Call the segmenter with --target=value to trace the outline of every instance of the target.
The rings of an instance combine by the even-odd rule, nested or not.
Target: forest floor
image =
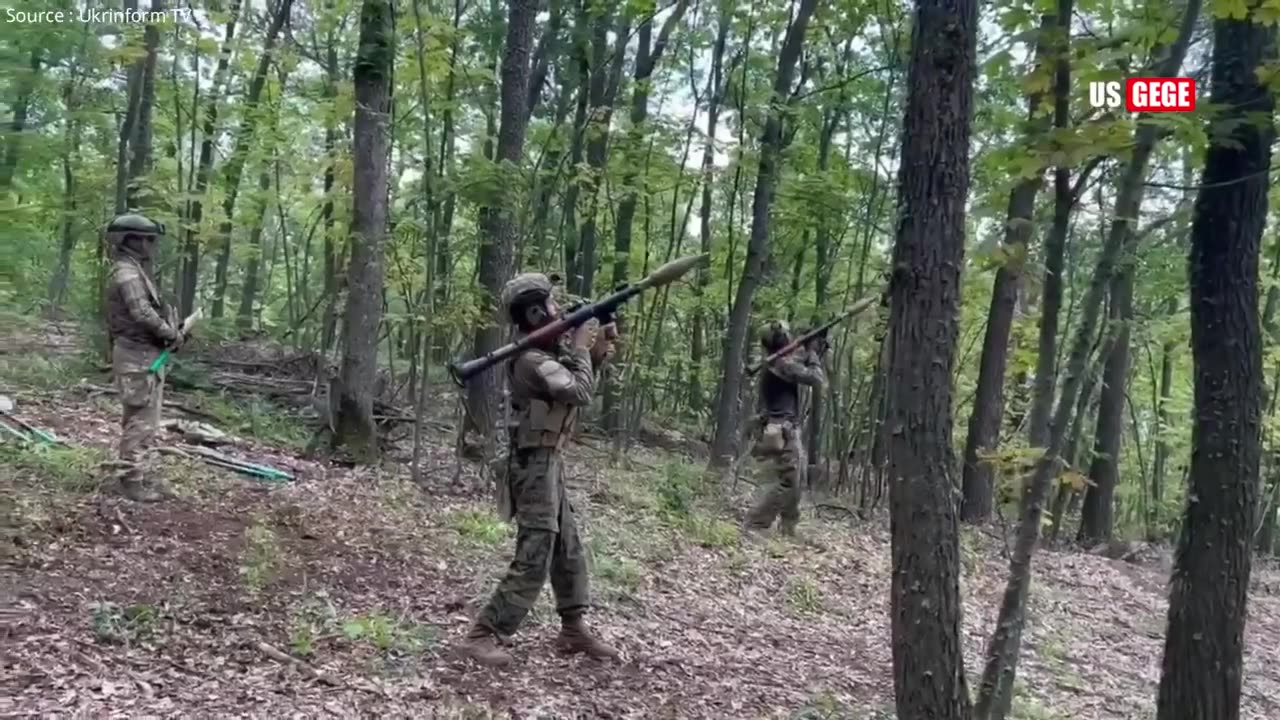
[[[109,457],[117,426],[114,398],[91,391],[107,379],[71,353],[77,344],[48,334],[0,342],[0,392],[16,400],[18,416],[67,440],[70,449],[0,447],[0,674],[0,716],[149,716],[535,718],[891,718],[893,694],[888,616],[890,569],[887,521],[819,518],[807,507],[800,541],[740,535],[736,527],[750,484],[733,492],[711,491],[695,464],[655,449],[636,449],[613,465],[596,441],[568,448],[570,478],[593,562],[594,627],[625,654],[616,664],[558,655],[553,649],[556,621],[547,591],[514,642],[515,665],[503,671],[482,669],[449,653],[507,563],[514,530],[496,519],[490,502],[456,484],[452,434],[433,428],[424,451],[425,490],[412,482],[395,453],[377,470],[356,470],[303,460],[286,419],[269,423],[264,410],[228,430],[246,437],[226,452],[291,471],[295,482],[269,483],[169,458],[153,465],[180,495],[167,503],[138,506],[99,492],[100,462]],[[1166,607],[1167,559],[1134,563],[1074,552],[1039,553],[1014,714],[1023,720],[1151,717],[1160,669]],[[1259,561],[1251,591],[1242,718],[1280,718],[1280,569]],[[1003,541],[992,531],[962,531],[965,661],[974,688],[1007,573]],[[247,437],[251,428],[268,428],[272,443]],[[463,479],[474,478],[474,467],[463,462]]]

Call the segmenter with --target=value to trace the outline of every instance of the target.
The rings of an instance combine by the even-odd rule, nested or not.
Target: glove
[[[617,336],[617,331],[615,323],[610,323],[602,328],[603,331],[598,333],[591,350],[593,365],[598,368],[604,364],[612,357],[615,352],[615,345],[614,340]]]
[[[584,351],[590,351],[595,344],[600,325],[597,319],[593,318],[588,320],[573,331],[572,338],[572,344],[575,350]]]
[[[171,351],[176,353],[182,348],[188,338],[188,334],[173,329],[173,337],[169,342],[168,346]]]
[[[826,336],[818,336],[809,341],[806,346],[815,356],[820,358],[828,351],[830,346]]]

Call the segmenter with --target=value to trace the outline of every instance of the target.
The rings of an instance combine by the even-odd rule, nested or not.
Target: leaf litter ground
[[[93,491],[91,481],[7,454],[0,466],[0,488],[8,502],[0,583],[0,715],[115,716],[637,718],[894,717],[888,613],[889,546],[883,523],[832,523],[806,517],[799,542],[736,534],[734,516],[715,517],[708,505],[672,510],[670,477],[695,475],[662,453],[637,449],[614,467],[592,446],[571,447],[571,481],[592,554],[596,609],[589,620],[625,653],[618,664],[559,656],[553,649],[556,622],[547,591],[512,647],[517,662],[502,672],[454,659],[449,651],[507,563],[513,530],[494,519],[488,502],[448,483],[455,462],[448,437],[440,435],[425,450],[430,490],[409,483],[405,466],[391,460],[375,471],[345,469],[299,459],[287,451],[247,442],[235,452],[295,473],[295,484],[270,485],[171,459],[158,469],[180,493],[176,501],[141,507]],[[1166,607],[1167,560],[1137,564],[1077,553],[1039,553],[1015,718],[1149,718],[1159,676]],[[1243,717],[1280,717],[1280,574],[1260,561],[1251,591]],[[966,529],[962,542],[966,666],[974,688],[1006,573],[999,539]],[[116,423],[111,406],[74,390],[19,394],[23,416],[75,443],[108,453]]]

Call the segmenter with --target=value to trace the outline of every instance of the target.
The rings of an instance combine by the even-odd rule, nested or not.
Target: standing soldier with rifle
[[[155,502],[170,494],[166,489],[146,482],[138,465],[139,457],[151,439],[159,422],[164,378],[164,367],[152,368],[164,352],[180,350],[187,338],[175,310],[162,302],[152,279],[152,258],[156,244],[165,232],[164,226],[141,215],[127,214],[115,218],[106,229],[106,241],[114,256],[106,299],[108,327],[112,341],[112,367],[122,406],[120,439],[118,449],[120,466],[119,489],[125,497],[137,502]]]
[[[769,477],[766,491],[748,514],[745,525],[750,530],[766,530],[781,516],[779,528],[784,535],[794,535],[799,520],[802,471],[805,463],[800,412],[800,385],[808,385],[820,389],[826,386],[826,376],[821,362],[828,345],[823,334],[807,339],[807,343],[782,354],[792,342],[786,322],[776,321],[766,327],[761,339],[763,349],[768,358],[759,380],[757,428],[762,432],[754,448],[756,456],[765,463]]]
[[[550,336],[516,355],[507,365],[511,412],[506,477],[499,491],[504,519],[515,518],[518,528],[514,559],[500,585],[471,628],[458,652],[490,667],[509,665],[513,657],[499,646],[499,637],[513,635],[531,610],[549,576],[562,622],[557,645],[564,652],[581,652],[596,658],[617,658],[618,652],[592,635],[582,619],[589,605],[589,585],[585,552],[575,522],[575,512],[564,488],[561,451],[574,428],[578,409],[592,403],[596,373],[613,352],[608,330],[603,331],[598,320],[592,317],[566,335]],[[560,319],[560,310],[552,296],[553,285],[546,275],[530,273],[517,276],[504,287],[500,301],[516,328],[517,342]]]

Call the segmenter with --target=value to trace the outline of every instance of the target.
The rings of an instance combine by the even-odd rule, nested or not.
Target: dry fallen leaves
[[[448,520],[457,510],[488,511],[487,500],[444,493],[424,496],[395,464],[379,470],[345,470],[299,459],[284,450],[254,443],[242,454],[296,472],[300,481],[264,492],[253,481],[205,468],[199,490],[167,504],[141,507],[110,499],[81,498],[61,508],[66,518],[27,537],[19,561],[1,566],[0,637],[7,647],[0,669],[0,714],[333,717],[376,715],[458,717],[467,705],[488,707],[497,716],[524,718],[662,718],[789,717],[818,702],[836,703],[850,717],[890,708],[893,698],[888,617],[888,537],[883,527],[810,522],[806,530],[815,546],[748,541],[714,550],[646,529],[646,538],[664,549],[649,556],[632,547],[643,576],[631,587],[609,593],[609,580],[596,577],[596,590],[604,605],[589,618],[597,630],[626,651],[623,663],[605,664],[553,652],[554,619],[546,596],[513,644],[516,666],[502,673],[454,660],[449,650],[507,562],[507,544],[463,542]],[[1161,568],[1086,555],[1046,552],[1038,556],[1030,626],[1020,672],[1028,701],[1071,718],[1136,718],[1150,715],[1158,677],[1166,603]],[[1280,717],[1280,579],[1274,565],[1261,563],[1251,600],[1243,717]],[[996,540],[977,534],[977,557],[964,578],[966,666],[977,673],[1007,571]],[[116,420],[103,408],[73,391],[57,397],[22,399],[33,422],[83,444],[110,447]],[[641,521],[629,511],[579,495],[589,534],[612,535]],[[244,569],[258,525],[273,540],[261,589],[248,591]],[[577,483],[597,488],[632,480],[595,462],[575,469]],[[423,462],[442,467],[453,464],[448,437],[431,437]],[[0,475],[0,493],[26,492],[22,480]],[[360,617],[360,633],[343,630]]]

